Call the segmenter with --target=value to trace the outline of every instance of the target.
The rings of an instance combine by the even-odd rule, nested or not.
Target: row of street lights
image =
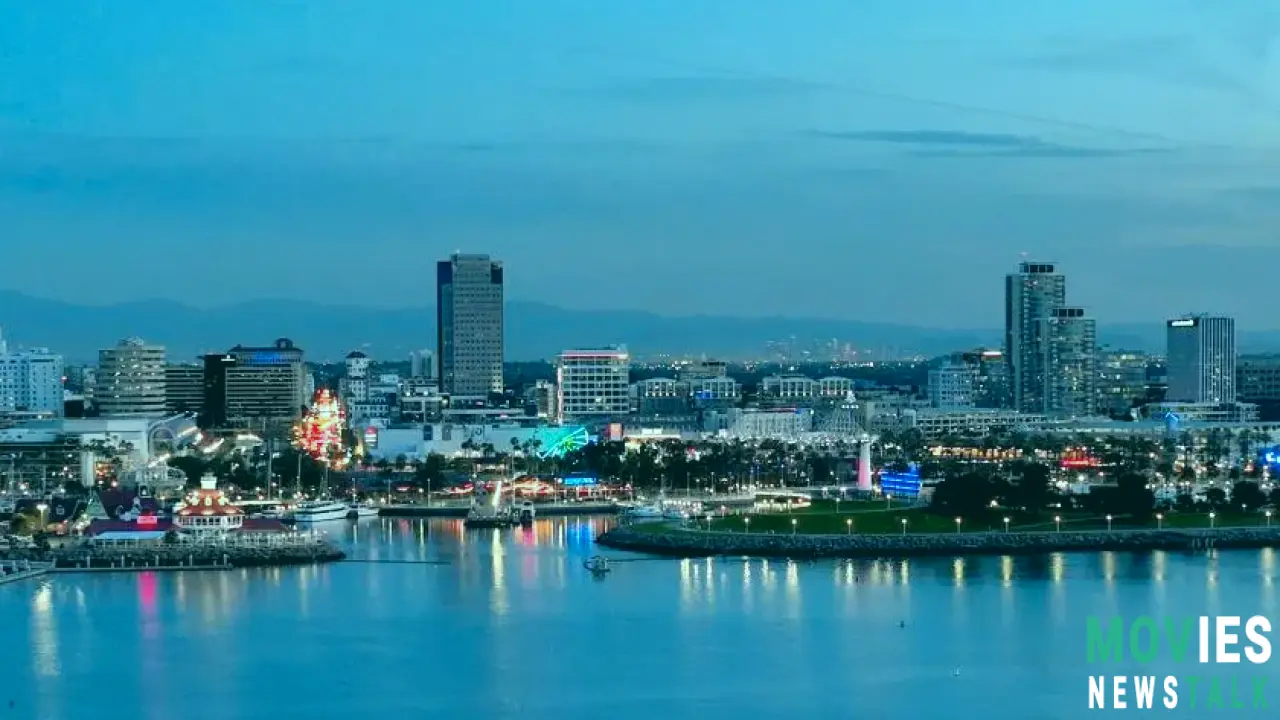
[[[1061,532],[1062,516],[1054,515],[1055,532]],[[902,529],[902,536],[907,534],[909,522],[908,518],[900,518]],[[1164,513],[1156,513],[1155,517],[1157,521],[1158,530],[1163,529]],[[1211,511],[1208,515],[1211,530],[1216,527],[1216,513]],[[1005,533],[1010,532],[1011,518],[1007,516],[1002,518]],[[963,518],[958,516],[954,519],[957,535],[961,532]],[[1263,512],[1266,519],[1266,525],[1270,528],[1272,519],[1272,511],[1268,509]],[[1109,514],[1105,517],[1109,533],[1113,528],[1113,515]],[[744,531],[749,532],[751,519],[748,515],[743,517]],[[846,528],[847,534],[852,535],[853,519],[849,517],[846,521]],[[792,535],[797,533],[798,518],[791,518]],[[710,529],[711,515],[707,516],[708,529]]]

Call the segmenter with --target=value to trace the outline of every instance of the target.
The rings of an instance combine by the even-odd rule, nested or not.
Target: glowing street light
[[[1271,520],[1272,512],[1269,508],[1263,512],[1266,518],[1266,524],[1269,528],[1271,525]]]
[[[1009,532],[1010,518],[1006,516],[1003,519],[1005,533]]]
[[[846,519],[847,534],[851,535],[852,531],[852,527],[853,521],[852,519]]]
[[[744,517],[744,532],[749,532],[749,528],[751,519],[750,517]]]
[[[1108,531],[1112,531],[1112,524],[1113,516],[1109,514],[1106,516],[1106,520],[1108,525]]]
[[[1162,529],[1163,517],[1163,513],[1157,513],[1155,516],[1157,520],[1158,526],[1158,530]]]
[[[797,519],[792,517],[791,521],[792,529],[792,535],[796,534]]]
[[[1208,515],[1210,522],[1210,527],[1212,530],[1215,526],[1216,513],[1211,511]]]
[[[886,507],[891,507],[892,498],[892,494],[886,493],[885,497],[886,499]]]
[[[1061,516],[1054,516],[1054,520],[1056,527],[1056,531],[1060,533],[1061,527]]]
[[[957,516],[955,519],[956,529],[957,534],[959,534],[961,528],[962,518]]]
[[[901,518],[902,532],[903,536],[905,536],[907,532],[908,520],[907,518]]]

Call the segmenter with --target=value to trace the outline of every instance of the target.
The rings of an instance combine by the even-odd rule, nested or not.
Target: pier
[[[467,502],[459,504],[446,504],[434,503],[430,504],[392,505],[382,507],[379,512],[380,517],[416,517],[465,518],[471,505]],[[535,509],[538,517],[557,517],[583,515],[617,514],[619,510],[618,504],[611,502],[572,502],[570,503],[556,503],[536,504]]]
[[[7,560],[0,560],[0,585],[40,577],[48,573],[51,567],[50,563],[33,562],[22,560],[13,561]]]

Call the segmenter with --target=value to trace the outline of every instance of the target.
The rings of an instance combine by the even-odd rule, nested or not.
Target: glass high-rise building
[[[440,391],[456,396],[485,396],[503,391],[504,329],[504,277],[502,264],[483,254],[454,254],[449,259],[437,262],[437,354],[439,365]]]
[[[1201,315],[1168,320],[1167,325],[1167,386],[1165,401],[1212,404],[1227,404],[1236,402],[1236,370],[1237,358],[1234,322],[1232,318]]]
[[[1019,272],[1006,275],[1005,310],[1005,339],[1004,356],[1008,366],[1013,408],[1019,411],[1033,413],[1045,412],[1046,405],[1045,392],[1046,380],[1041,333],[1046,326],[1044,322],[1052,317],[1052,311],[1066,304],[1065,277],[1057,272],[1054,264],[1041,262],[1022,262],[1019,267]]]
[[[1085,311],[1078,307],[1059,307],[1051,310],[1048,318],[1044,319],[1039,333],[1041,345],[1041,365],[1044,369],[1043,413],[1071,417],[1087,417],[1096,415],[1097,349],[1095,320],[1086,316]]]

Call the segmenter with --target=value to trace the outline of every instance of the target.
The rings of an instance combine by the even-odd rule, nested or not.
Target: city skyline
[[[481,1],[462,9],[388,0],[375,12],[362,6],[266,7],[251,2],[173,7],[120,2],[97,14],[67,12],[60,4],[2,1],[14,19],[0,33],[12,53],[0,95],[0,207],[10,237],[0,287],[82,304],[167,299],[208,307],[263,296],[377,307],[422,307],[431,295],[412,283],[385,282],[387,267],[403,258],[444,256],[456,249],[488,253],[518,268],[507,296],[573,308],[638,309],[672,315],[833,317],[956,329],[999,314],[1000,292],[985,282],[1023,252],[1072,268],[1074,298],[1105,322],[1149,321],[1189,309],[1235,315],[1243,326],[1273,329],[1264,283],[1240,281],[1240,268],[1269,266],[1275,259],[1276,138],[1270,45],[1278,24],[1265,3],[1075,3],[1046,9],[994,2],[983,15],[935,1],[744,10],[739,3],[647,3],[643,11],[562,0],[515,9]],[[101,282],[103,275],[127,275],[148,257],[149,282]],[[76,263],[47,262],[50,247],[64,248]],[[202,249],[199,263],[178,248]]]

